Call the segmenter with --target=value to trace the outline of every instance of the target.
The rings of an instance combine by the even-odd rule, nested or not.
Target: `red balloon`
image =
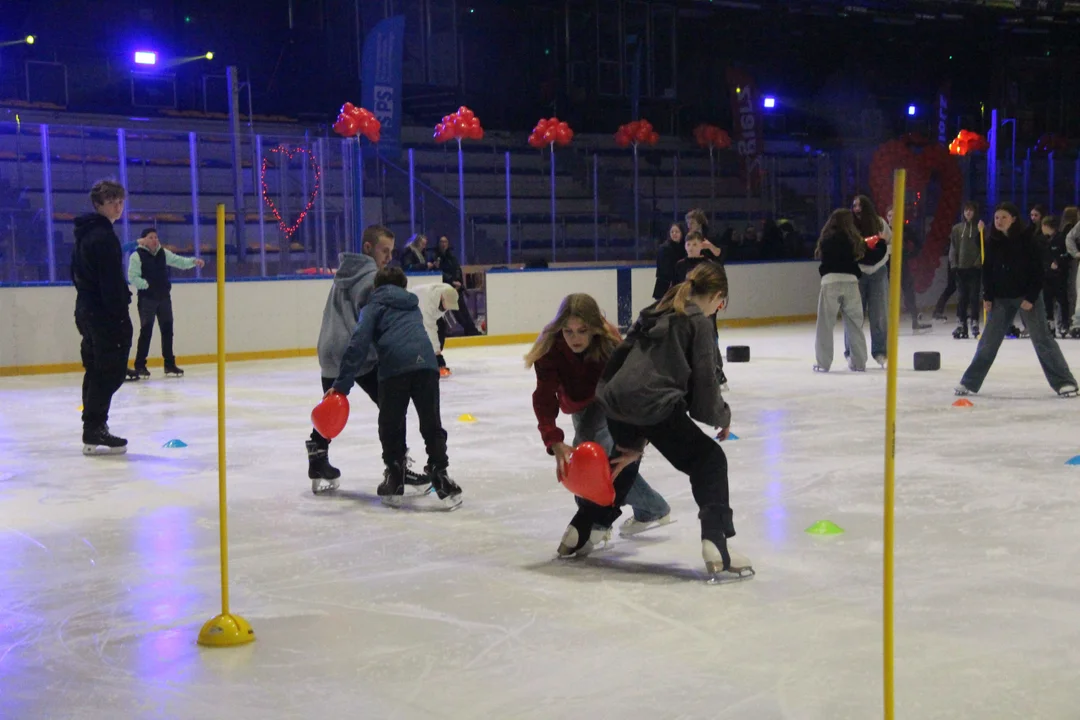
[[[339,116],[338,121],[332,126],[335,132],[343,137],[350,138],[355,136],[359,129],[355,119],[351,116],[343,114]]]
[[[311,414],[312,425],[322,436],[328,439],[332,439],[339,435],[346,425],[349,415],[349,402],[346,396],[337,392],[330,392],[313,410]]]
[[[557,131],[556,140],[557,143],[564,146],[569,144],[571,139],[571,132],[569,128],[560,126]]]
[[[560,478],[565,487],[577,496],[601,506],[611,506],[615,500],[615,493],[609,460],[603,448],[595,442],[585,442],[575,448],[569,459],[565,476]]]
[[[550,144],[554,142],[557,138],[557,129],[550,126],[544,131],[543,138],[545,144]]]

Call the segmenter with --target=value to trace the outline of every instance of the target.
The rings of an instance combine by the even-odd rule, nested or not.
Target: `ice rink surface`
[[[721,344],[750,344],[752,363],[727,365],[737,441],[726,442],[739,551],[752,558],[757,578],[721,588],[704,585],[695,508],[687,481],[652,451],[641,472],[670,502],[678,522],[578,561],[553,559],[574,505],[542,447],[530,403],[535,376],[522,368],[523,346],[449,350],[454,376],[441,384],[453,476],[464,488],[464,505],[454,513],[409,513],[381,507],[374,493],[381,476],[374,407],[355,393],[350,424],[331,448],[331,461],[343,470],[340,493],[330,498],[311,495],[304,449],[310,410],[320,396],[315,359],[230,364],[228,371],[228,457],[232,609],[252,622],[258,641],[238,649],[202,649],[194,643],[200,625],[219,611],[215,378],[213,366],[191,366],[185,379],[154,378],[120,389],[110,426],[131,442],[127,456],[87,459],[80,454],[79,375],[0,379],[0,719],[527,718],[864,720],[881,716],[881,622],[884,372],[849,373],[839,356],[830,375],[814,374],[812,325],[721,331]],[[938,324],[930,336],[901,336],[897,463],[896,680],[899,718],[1080,718],[1080,468],[1064,464],[1080,451],[1080,400],[1059,400],[1046,384],[1029,340],[1007,340],[973,408],[954,409],[952,392],[976,344],[950,338],[951,325]],[[914,373],[913,350],[941,350],[942,372]],[[847,531],[836,537],[809,536],[803,529],[826,518]],[[422,465],[423,446],[410,413],[411,454]],[[1080,341],[1062,341],[1067,359],[1080,371]],[[174,438],[188,448],[163,449]]]

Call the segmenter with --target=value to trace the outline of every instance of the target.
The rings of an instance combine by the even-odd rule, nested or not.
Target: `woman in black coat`
[[[459,297],[459,309],[452,312],[457,322],[463,327],[466,336],[475,336],[481,334],[469,312],[465,296],[463,271],[460,263],[452,251],[448,237],[444,235],[439,238],[435,254],[434,268],[438,269],[442,272],[443,282],[452,286],[457,290]]]
[[[678,223],[673,223],[669,229],[668,239],[660,247],[657,255],[656,266],[656,280],[654,285],[653,296],[655,300],[661,299],[674,282],[677,262],[687,257],[683,242],[683,231]]]

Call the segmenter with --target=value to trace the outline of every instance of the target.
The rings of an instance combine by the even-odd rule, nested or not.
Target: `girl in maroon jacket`
[[[554,320],[546,326],[525,358],[526,366],[534,368],[538,382],[532,400],[542,439],[549,453],[555,456],[559,473],[563,472],[573,447],[564,443],[564,435],[555,422],[560,410],[571,416],[575,433],[573,446],[588,441],[597,442],[610,455],[614,447],[603,410],[594,400],[596,386],[608,359],[621,339],[617,329],[606,321],[596,301],[589,294],[569,294],[563,301]],[[669,504],[638,474],[626,498],[626,503],[633,508],[635,514],[620,527],[620,535],[633,535],[671,522]],[[577,549],[562,543],[558,551],[560,555],[585,555],[610,537],[610,527],[594,527],[589,541]]]

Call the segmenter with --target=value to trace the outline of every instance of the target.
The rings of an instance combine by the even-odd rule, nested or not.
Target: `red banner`
[[[739,68],[727,68],[726,76],[731,96],[733,116],[733,134],[736,139],[735,148],[742,161],[742,176],[755,189],[760,186],[763,175],[763,161],[762,157],[764,141],[762,109],[762,100],[759,96],[755,81],[749,73]]]

